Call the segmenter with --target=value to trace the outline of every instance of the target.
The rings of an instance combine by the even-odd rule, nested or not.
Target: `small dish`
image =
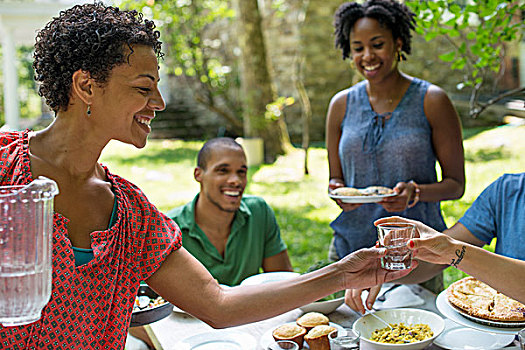
[[[326,315],[331,313],[335,311],[338,307],[344,303],[344,297],[334,299],[325,301],[317,301],[300,307],[299,309],[305,313],[310,312],[318,312],[322,313]]]
[[[164,318],[170,315],[173,310],[174,306],[170,303],[166,301],[165,303],[159,305],[152,308],[146,308],[142,310],[134,310],[132,313],[130,327],[142,326],[159,320]],[[138,292],[137,297],[147,296],[151,299],[155,299],[160,296],[154,291],[146,284],[140,284]]]

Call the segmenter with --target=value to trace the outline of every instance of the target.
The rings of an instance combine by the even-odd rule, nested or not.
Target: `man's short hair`
[[[202,169],[206,170],[207,163],[210,158],[213,151],[217,147],[223,147],[236,149],[240,149],[244,154],[244,150],[241,145],[232,138],[226,137],[221,137],[217,138],[211,139],[204,144],[198,154],[197,159],[197,166]]]

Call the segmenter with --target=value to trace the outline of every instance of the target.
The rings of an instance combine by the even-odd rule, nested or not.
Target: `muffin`
[[[343,196],[361,196],[362,194],[358,189],[349,187],[340,187],[335,189],[330,192],[334,195]]]
[[[320,313],[316,312],[310,312],[303,315],[296,320],[296,323],[300,326],[304,328],[308,331],[309,331],[316,326],[321,325],[329,325],[329,318],[324,315]]]
[[[328,335],[334,331],[336,331],[336,328],[331,326],[325,325],[318,325],[311,329],[304,338],[309,346],[311,350],[330,350],[330,344],[329,340]]]
[[[300,349],[303,347],[304,337],[306,333],[306,329],[298,325],[292,324],[284,324],[275,329],[272,333],[272,335],[275,341],[283,340],[287,340],[292,341],[298,344]]]

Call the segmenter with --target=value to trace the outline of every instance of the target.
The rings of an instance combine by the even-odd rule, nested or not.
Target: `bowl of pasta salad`
[[[394,349],[411,350],[416,350],[423,349],[433,342],[433,340],[443,332],[445,325],[444,320],[437,314],[429,311],[410,308],[400,308],[396,309],[387,309],[373,312],[387,323],[393,328],[388,327],[383,323],[372,315],[366,314],[353,324],[353,329],[361,333],[361,341],[367,343],[368,348],[376,350],[390,350]]]

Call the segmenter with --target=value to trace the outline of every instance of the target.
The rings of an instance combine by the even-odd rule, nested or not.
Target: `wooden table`
[[[203,322],[185,313],[179,312],[173,312],[169,317],[146,326],[146,331],[154,344],[157,350],[177,350],[173,346],[176,342],[180,341],[190,336],[206,332],[214,331],[214,329]],[[299,308],[286,313],[266,320],[230,328],[232,330],[236,330],[250,334],[256,339],[258,343],[262,335],[270,329],[272,329],[284,323],[294,321],[303,313]],[[346,328],[351,328],[352,324],[361,316],[344,304],[335,311],[328,315],[331,321],[340,325]],[[410,285],[410,289],[424,299],[425,303],[417,308],[434,312],[441,315],[437,309],[435,303],[436,295],[418,285]],[[441,350],[442,348],[435,345],[431,345],[424,350]],[[362,344],[360,349],[367,350],[366,344]],[[258,344],[257,350],[265,350]]]

